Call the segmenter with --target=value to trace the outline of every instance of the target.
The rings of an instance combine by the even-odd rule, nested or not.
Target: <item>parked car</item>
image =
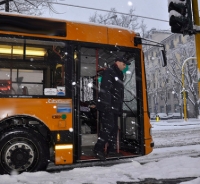
[[[181,119],[181,114],[179,113],[173,113],[172,115],[174,116],[171,118],[176,119]],[[184,118],[184,114],[182,112],[182,118]]]
[[[150,118],[151,120],[155,120],[156,118],[156,114],[154,113],[150,113]]]
[[[172,115],[168,115],[165,113],[157,113],[157,116],[159,116],[160,120],[166,120],[172,118]]]
[[[168,119],[173,119],[173,113],[168,113]]]

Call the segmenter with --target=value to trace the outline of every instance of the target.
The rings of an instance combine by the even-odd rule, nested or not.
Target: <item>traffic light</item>
[[[185,91],[185,98],[188,99],[188,91],[186,90],[184,91],[181,91],[181,98],[184,99],[184,93]]]
[[[188,91],[185,91],[185,94],[187,100],[188,98]]]
[[[193,28],[192,11],[191,4],[191,0],[168,0],[168,4],[169,20],[169,24],[171,27],[171,32],[174,33],[180,33],[184,35],[188,34],[189,35],[194,34]]]

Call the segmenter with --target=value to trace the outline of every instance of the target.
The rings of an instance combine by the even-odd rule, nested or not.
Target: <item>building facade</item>
[[[184,88],[188,91],[187,106],[187,113],[188,117],[197,117],[199,112],[198,109],[197,95],[198,97],[197,88],[197,67],[196,60],[189,60],[183,67],[183,63],[187,58],[195,56],[195,42],[193,36],[183,36],[179,34],[173,34],[169,31],[166,31],[153,29],[147,34],[147,38],[160,42],[165,45],[166,51],[167,60],[168,62],[166,67],[162,67],[160,52],[160,48],[153,46],[144,46],[144,53],[146,70],[147,86],[149,105],[149,111],[156,114],[159,113],[166,113],[167,115],[171,113],[183,113],[183,102],[182,93],[183,89],[182,74],[183,72],[184,80]]]

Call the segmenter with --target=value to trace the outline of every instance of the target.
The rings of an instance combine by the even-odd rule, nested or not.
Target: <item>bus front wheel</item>
[[[49,155],[49,149],[47,143],[42,136],[42,135],[35,131],[28,128],[22,127],[15,127],[0,133],[0,174],[10,174],[13,172],[21,173],[26,171],[27,172],[31,172],[45,170],[48,165]]]

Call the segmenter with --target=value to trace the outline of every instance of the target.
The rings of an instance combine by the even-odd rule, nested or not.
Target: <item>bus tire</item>
[[[23,127],[15,127],[7,130],[3,132],[1,132],[0,137],[0,174],[12,174],[13,172],[17,173],[28,172],[32,172],[45,170],[47,168],[50,155],[49,154],[49,148],[47,143],[41,134],[29,128]]]

